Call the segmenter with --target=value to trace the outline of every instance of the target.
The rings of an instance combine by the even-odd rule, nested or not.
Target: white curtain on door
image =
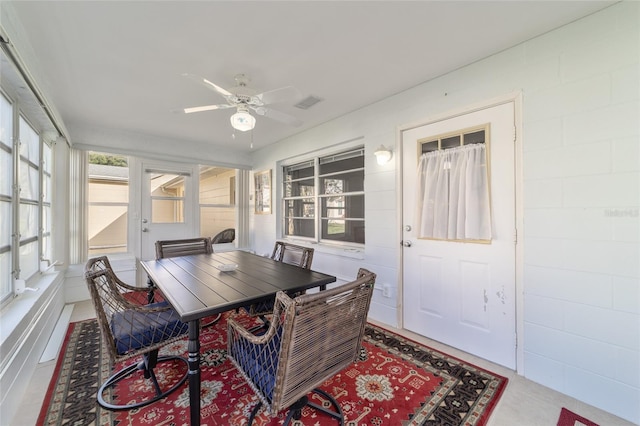
[[[488,178],[486,163],[486,149],[484,144],[473,144],[456,148],[426,153],[421,156],[417,172],[416,215],[418,228],[417,232],[418,238],[428,238],[458,240],[491,240],[491,223]]]

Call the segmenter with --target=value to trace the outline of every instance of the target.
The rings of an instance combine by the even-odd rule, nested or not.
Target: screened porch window
[[[129,193],[129,169],[127,157],[105,153],[89,152],[88,162],[88,256],[94,256],[98,254],[117,253],[127,252]]]
[[[365,239],[364,194],[364,148],[351,150],[317,158],[283,167],[284,221],[283,232],[285,236],[306,238],[317,241],[354,243],[363,244]]]

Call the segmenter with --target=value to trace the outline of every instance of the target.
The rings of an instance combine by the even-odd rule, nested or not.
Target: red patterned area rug
[[[507,384],[507,379],[493,373],[414,342],[381,328],[368,324],[360,360],[324,383],[321,388],[337,398],[345,415],[345,426],[419,425],[446,426],[484,426]],[[110,425],[171,425],[180,426],[189,424],[188,385],[163,400],[137,410],[113,413],[100,409],[94,401],[97,388],[108,375],[109,365],[106,353],[101,347],[98,327],[95,320],[72,324],[37,425],[87,424]],[[203,426],[226,425],[246,425],[248,416],[258,399],[226,356],[226,317],[233,316],[249,325],[253,320],[241,314],[228,313],[215,325],[204,329],[201,334],[202,400],[201,419]],[[305,407],[302,419],[291,423],[295,426],[313,426],[336,425],[336,421]],[[135,399],[137,393],[149,388],[149,384],[141,377],[119,385],[117,392],[119,398]],[[264,412],[253,421],[256,426],[273,426],[282,424],[286,411],[271,419]],[[187,339],[163,348],[164,353],[187,354]],[[159,378],[175,376],[175,370],[159,368],[155,371]]]
[[[563,407],[560,414],[557,426],[599,426],[599,425]]]

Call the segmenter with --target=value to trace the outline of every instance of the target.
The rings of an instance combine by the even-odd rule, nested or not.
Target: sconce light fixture
[[[243,105],[237,106],[237,112],[232,115],[230,119],[233,128],[240,131],[245,131],[252,130],[255,126],[256,120],[249,112],[247,107]]]
[[[392,157],[392,150],[388,149],[382,145],[381,145],[374,151],[374,155],[375,155],[377,159],[377,164],[382,165],[388,162]]]

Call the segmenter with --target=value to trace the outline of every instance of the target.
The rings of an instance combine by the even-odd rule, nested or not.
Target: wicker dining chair
[[[230,243],[234,241],[235,239],[235,229],[233,228],[229,228],[220,232],[213,237],[211,242],[214,244]]]
[[[305,269],[311,269],[312,260],[313,260],[314,249],[294,244],[281,241],[276,241],[272,254],[270,258],[279,262],[285,263]],[[253,304],[246,308],[250,316],[259,317],[263,323],[251,329],[254,333],[268,328],[269,322],[266,316],[272,313],[275,301],[275,298]],[[289,294],[292,298],[303,293]]]
[[[164,240],[156,241],[155,245],[156,253],[156,259],[170,258],[184,256],[199,254],[209,254],[213,253],[212,243],[210,237],[198,237],[198,238],[171,240]],[[206,322],[201,323],[201,327],[207,327],[213,325],[219,321],[221,317],[221,313],[209,318]],[[155,288],[155,284],[149,279],[149,284],[150,288]]]
[[[281,241],[276,241],[271,257],[271,259],[281,262],[291,264],[306,269],[310,269],[313,259],[314,249],[294,244]]]
[[[304,407],[309,406],[339,420],[343,425],[344,417],[340,406],[332,396],[317,387],[358,359],[375,281],[377,275],[364,269],[360,269],[356,280],[321,292],[305,294],[292,299],[282,291],[277,293],[273,317],[266,334],[256,336],[231,318],[228,325],[228,356],[260,400],[251,413],[248,422],[250,426],[263,405],[272,418],[284,409],[290,408],[283,425],[288,425],[292,418],[298,420]],[[310,402],[308,394],[314,392],[329,401],[333,410]]]
[[[110,265],[107,257],[97,257],[88,261],[85,268],[85,277],[95,310],[103,341],[112,364],[134,358],[143,358],[116,372],[100,386],[97,396],[98,403],[106,409],[115,410],[133,409],[145,406],[161,399],[179,388],[188,377],[188,360],[178,356],[158,356],[159,348],[182,338],[188,332],[188,325],[180,321],[178,315],[167,302],[148,304],[140,303],[146,299],[147,289],[128,285],[117,278]],[[121,395],[118,399],[124,402],[108,401],[114,393],[113,389],[120,381],[134,374],[139,370],[143,371],[144,379],[151,379],[154,393],[132,401]],[[161,384],[153,371],[159,363],[169,362],[174,363],[179,362],[171,368],[179,368],[183,363],[184,375]]]
[[[172,240],[156,241],[155,245],[156,253],[156,259],[168,258],[198,254],[209,254],[213,252],[211,240],[209,237],[199,237],[197,238]]]

